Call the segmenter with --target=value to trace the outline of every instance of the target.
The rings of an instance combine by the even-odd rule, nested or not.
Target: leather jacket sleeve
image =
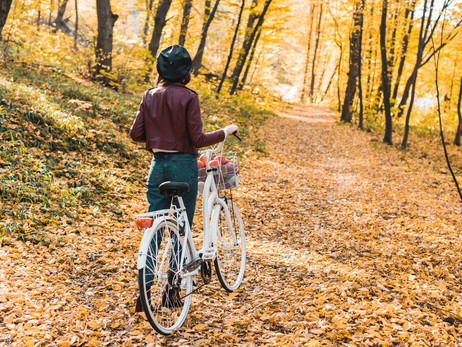
[[[191,99],[188,105],[186,119],[188,131],[189,136],[193,145],[197,148],[205,147],[223,141],[225,138],[225,134],[223,130],[219,130],[212,132],[208,133],[204,133],[201,115],[199,99],[196,93]]]
[[[146,93],[142,96],[142,100],[137,111],[135,119],[131,128],[129,134],[132,140],[136,142],[145,142],[146,140],[146,135],[144,119],[144,103],[146,95]]]

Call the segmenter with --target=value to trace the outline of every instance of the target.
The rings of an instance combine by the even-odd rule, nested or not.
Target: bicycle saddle
[[[183,196],[185,192],[189,192],[190,188],[188,184],[184,182],[175,182],[167,181],[160,184],[158,190],[159,188],[159,193],[165,197],[166,198],[172,198],[173,196],[177,196],[181,197]]]

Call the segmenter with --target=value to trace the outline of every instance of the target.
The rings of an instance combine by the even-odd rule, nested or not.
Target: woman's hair
[[[191,80],[191,73],[187,72],[189,73],[187,74],[179,80],[171,81],[172,80],[167,80],[160,76],[160,74],[157,75],[156,84],[156,85],[160,87],[164,87],[177,83],[181,83],[185,85],[187,85]]]

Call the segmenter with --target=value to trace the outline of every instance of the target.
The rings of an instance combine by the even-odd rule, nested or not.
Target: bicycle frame
[[[223,141],[214,149],[209,149],[202,152],[206,157],[206,163],[207,177],[204,184],[203,195],[203,245],[201,249],[197,251],[192,234],[191,227],[188,220],[184,203],[182,197],[177,197],[179,204],[179,209],[173,206],[169,209],[141,214],[136,217],[148,217],[154,219],[153,225],[146,229],[140,249],[144,242],[149,243],[158,224],[165,221],[170,221],[178,224],[183,227],[185,232],[182,244],[182,253],[180,263],[184,265],[184,260],[186,256],[186,249],[189,248],[193,258],[187,261],[191,264],[199,259],[203,261],[214,261],[217,256],[217,238],[218,218],[221,207],[225,212],[226,219],[231,223],[231,217],[229,209],[225,201],[219,198],[216,184],[213,175],[214,168],[210,166],[210,158],[216,153],[220,151],[223,146]],[[145,267],[146,263],[147,254],[138,254],[137,268],[139,270]],[[191,276],[195,275],[200,271],[200,266],[191,271],[187,270],[183,271],[183,276]]]

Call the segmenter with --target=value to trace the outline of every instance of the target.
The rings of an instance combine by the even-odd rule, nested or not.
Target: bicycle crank
[[[201,276],[205,284],[209,284],[211,281],[212,270],[211,261],[203,261],[201,264]]]

